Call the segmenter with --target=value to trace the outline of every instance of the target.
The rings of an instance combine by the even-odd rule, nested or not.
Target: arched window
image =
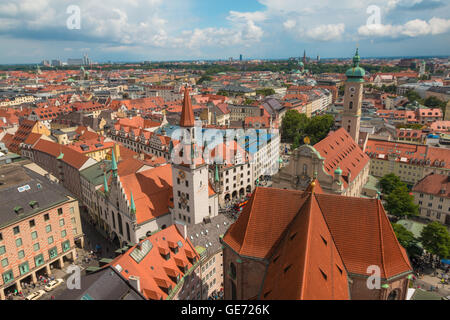
[[[307,164],[304,164],[303,167],[303,175],[307,175],[307,168],[308,170]]]
[[[399,298],[399,291],[400,290],[396,289],[392,291],[391,291],[387,299],[388,300],[398,300]]]
[[[349,109],[353,109],[353,101],[350,101],[349,104]]]
[[[119,212],[117,213],[118,219],[119,232],[123,237],[123,232],[122,219],[120,214]]]
[[[230,277],[231,275],[232,279],[235,279],[236,277],[236,267],[234,263],[232,261],[230,264]]]
[[[130,224],[126,223],[126,227],[127,237],[128,241],[131,241],[130,234],[130,230],[129,225]]]

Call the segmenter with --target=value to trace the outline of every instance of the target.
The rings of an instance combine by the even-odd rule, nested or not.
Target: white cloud
[[[287,29],[293,29],[296,25],[297,24],[295,20],[290,19],[290,20],[285,21],[283,24],[283,26]]]
[[[345,30],[345,26],[344,22],[339,24],[335,24],[321,25],[317,27],[311,29],[306,32],[306,35],[310,38],[319,41],[324,41],[337,40],[341,39],[342,36]]]
[[[428,21],[417,19],[409,21],[402,25],[392,25],[374,24],[361,26],[358,30],[358,34],[362,36],[387,37],[395,38],[402,37],[415,37],[429,35],[436,35],[445,33],[450,30],[450,19],[442,19],[434,17]]]

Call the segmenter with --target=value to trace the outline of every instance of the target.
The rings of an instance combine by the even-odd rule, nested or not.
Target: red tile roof
[[[140,244],[149,240],[153,247],[143,259],[139,262],[133,259],[131,254],[138,247],[135,246],[122,255],[114,259],[109,265],[113,267],[120,265],[122,271],[120,273],[124,278],[129,279],[131,275],[139,277],[142,293],[149,299],[155,300],[166,299],[168,295],[164,289],[171,287],[173,290],[176,285],[176,275],[184,276],[186,272],[177,265],[187,266],[188,271],[193,267],[194,258],[197,262],[200,258],[197,252],[192,256],[188,256],[186,252],[196,252],[192,244],[188,239],[184,239],[174,224],[140,242]],[[181,246],[177,253],[169,249],[169,242],[179,244],[180,242]],[[170,257],[167,261],[161,254],[158,248],[162,248],[166,251],[170,253]]]
[[[41,139],[33,148],[35,150],[51,155],[56,158],[62,153],[64,156],[62,159],[63,162],[79,170],[90,158],[81,153],[74,150],[66,146],[62,145],[49,141]]]
[[[434,195],[438,197],[445,197],[450,198],[450,177],[446,175],[435,174],[431,173],[433,174],[428,175],[419,181],[412,189],[414,192],[430,194]]]
[[[339,167],[343,171],[342,182],[346,188],[349,182],[353,181],[366,166],[370,161],[369,157],[365,154],[344,128],[343,128],[331,133],[324,139],[315,145],[313,146],[320,154],[325,159],[324,164],[324,169],[329,175],[334,176],[334,171]],[[350,172],[350,180],[348,180],[348,175]]]
[[[169,207],[173,207],[172,182],[172,169],[171,165],[165,165],[136,173],[132,173],[128,175],[122,176],[119,175],[122,186],[126,194],[127,200],[131,199],[131,193],[132,191],[136,209],[136,215],[137,223],[140,224],[158,217],[169,213]]]
[[[261,259],[269,259],[274,266],[270,265],[265,279],[263,295],[268,299],[348,299],[346,277],[342,278],[345,273],[364,275],[368,276],[367,267],[373,265],[381,266],[381,278],[390,278],[413,270],[404,250],[399,243],[383,208],[379,200],[347,197],[320,193],[320,189],[316,187],[314,193],[270,188],[257,188],[235,224],[231,225],[223,239],[224,243],[239,255]]]
[[[184,98],[182,112],[180,122],[180,126],[183,127],[194,127],[195,123],[194,113],[193,111],[192,104],[189,93],[189,89],[187,87],[184,91]]]

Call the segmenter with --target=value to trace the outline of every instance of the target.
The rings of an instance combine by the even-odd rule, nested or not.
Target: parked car
[[[26,300],[37,300],[45,294],[45,291],[44,290],[40,290],[38,291],[33,293],[29,295],[24,299]]]
[[[62,279],[51,280],[45,287],[44,289],[47,293],[48,292],[52,290],[64,282],[64,280]]]

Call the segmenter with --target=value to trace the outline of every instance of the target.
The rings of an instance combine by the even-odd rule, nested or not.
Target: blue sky
[[[35,63],[45,59],[58,59],[77,58],[86,53],[95,61],[121,61],[217,59],[238,58],[240,53],[249,58],[285,58],[302,55],[305,48],[309,56],[334,57],[350,57],[358,43],[362,56],[450,55],[450,0],[275,0],[108,0],[103,1],[81,0],[1,0],[0,5],[0,63]],[[80,11],[80,29],[67,29],[67,21],[71,15],[66,9],[71,5],[76,5]]]

